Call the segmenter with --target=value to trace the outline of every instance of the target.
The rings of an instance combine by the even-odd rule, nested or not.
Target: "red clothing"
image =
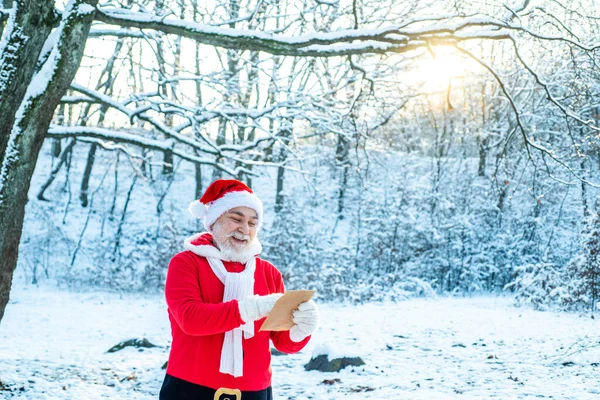
[[[290,353],[298,352],[308,343],[310,336],[298,343],[292,341],[289,336],[289,331],[276,332],[258,331],[265,318],[255,321],[254,337],[243,340],[243,376],[236,378],[231,375],[219,372],[220,358],[225,332],[237,328],[243,324],[239,311],[237,299],[223,303],[224,286],[213,272],[206,258],[195,253],[206,254],[200,249],[219,250],[213,245],[211,233],[204,233],[190,242],[194,249],[180,252],[171,259],[168,269],[165,291],[173,339],[167,369],[168,374],[187,381],[215,389],[224,387],[246,391],[263,390],[271,385],[271,358],[269,338],[279,351]],[[254,287],[254,294],[263,295],[286,292],[281,274],[271,263],[257,257]],[[242,263],[222,261],[228,272],[242,272],[245,267]]]

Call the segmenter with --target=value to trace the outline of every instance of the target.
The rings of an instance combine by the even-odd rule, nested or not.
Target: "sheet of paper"
[[[268,330],[269,331],[283,331],[288,330],[295,324],[292,320],[292,312],[297,309],[300,303],[310,300],[316,290],[292,290],[287,292],[281,297],[277,301],[266,319],[260,329],[260,331]]]

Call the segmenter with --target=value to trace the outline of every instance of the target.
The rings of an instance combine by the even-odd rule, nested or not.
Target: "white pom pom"
[[[202,218],[206,215],[207,209],[205,205],[198,200],[191,202],[188,208],[188,210],[193,217],[197,218]]]

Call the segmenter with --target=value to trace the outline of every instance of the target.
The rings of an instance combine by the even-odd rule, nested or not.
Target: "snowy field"
[[[274,356],[274,390],[277,399],[516,399],[521,398],[600,399],[600,322],[585,316],[513,308],[511,299],[492,297],[417,299],[396,304],[342,305],[321,305],[322,327],[304,351],[296,355]],[[170,334],[165,306],[161,296],[125,295],[106,293],[76,293],[16,284],[0,328],[0,398],[41,399],[156,399],[164,373],[161,367],[167,359]],[[303,368],[317,345],[330,345],[339,354],[360,355],[366,363],[364,367],[347,368],[340,373],[305,372]],[[131,347],[112,354],[105,352],[120,341],[144,337],[161,347],[140,351]]]

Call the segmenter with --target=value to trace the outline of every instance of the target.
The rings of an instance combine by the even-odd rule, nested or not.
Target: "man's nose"
[[[239,227],[238,230],[242,233],[248,235],[250,230],[249,225],[247,222],[242,222]]]

